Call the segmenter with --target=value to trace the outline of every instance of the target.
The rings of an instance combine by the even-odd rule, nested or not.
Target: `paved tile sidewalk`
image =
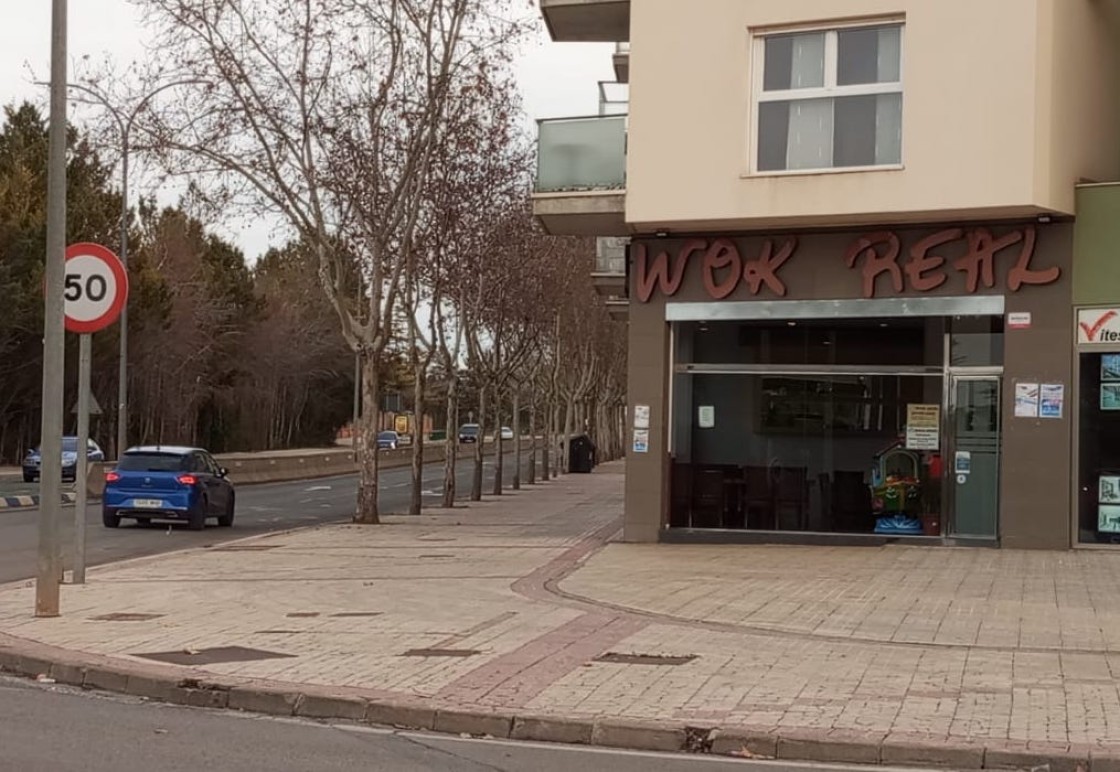
[[[149,666],[145,654],[240,646],[285,656],[198,666],[217,675],[354,689],[374,699],[425,699],[439,706],[523,712],[549,716],[657,720],[881,745],[902,742],[1056,751],[1120,750],[1120,600],[1110,590],[1120,582],[1120,560],[1111,555],[939,549],[633,545],[600,545],[619,531],[622,500],[621,465],[606,465],[591,476],[574,476],[462,509],[414,518],[394,517],[384,527],[324,527],[94,569],[87,587],[65,587],[63,618],[33,620],[31,587],[0,587],[0,633]],[[678,665],[595,661],[607,654],[679,657]],[[153,616],[136,622],[98,619],[119,612]]]

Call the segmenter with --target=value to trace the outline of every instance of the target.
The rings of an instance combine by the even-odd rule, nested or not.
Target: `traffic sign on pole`
[[[87,487],[89,418],[92,398],[90,391],[91,363],[91,335],[116,322],[127,302],[128,292],[128,276],[122,262],[112,251],[100,245],[88,243],[70,245],[66,252],[64,292],[66,329],[80,335],[77,458],[73,582],[81,585],[85,580],[85,526]]]
[[[67,248],[65,275],[65,323],[67,331],[84,334],[96,332],[114,323],[119,317],[128,297],[128,276],[122,262],[112,251],[100,245],[89,243],[78,243]]]

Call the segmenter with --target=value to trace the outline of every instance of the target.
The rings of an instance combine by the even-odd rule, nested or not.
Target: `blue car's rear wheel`
[[[221,527],[230,527],[234,524],[235,510],[235,494],[231,492],[226,509],[226,513],[218,517],[218,525]]]
[[[190,529],[196,531],[204,531],[206,518],[209,510],[209,504],[207,498],[203,497],[199,501],[198,506],[190,513],[188,523]]]
[[[103,526],[109,528],[118,528],[120,524],[121,520],[120,516],[116,513],[116,510],[108,509],[103,509]]]

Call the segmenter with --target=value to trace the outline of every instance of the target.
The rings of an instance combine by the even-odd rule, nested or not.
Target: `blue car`
[[[78,445],[78,438],[73,436],[62,437],[62,480],[74,481],[77,475]],[[23,479],[25,483],[31,483],[39,480],[41,473],[41,450],[37,447],[30,451],[24,459],[22,466]],[[104,454],[99,446],[92,440],[88,440],[87,456],[89,463],[104,462]]]
[[[207,451],[195,448],[171,446],[144,446],[130,449],[124,453],[114,469],[106,473],[103,500],[103,525],[109,528],[117,528],[123,518],[135,519],[139,524],[147,524],[154,520],[185,521],[192,530],[203,530],[208,519],[215,518],[219,526],[228,527],[233,525],[235,513],[235,488],[227,478],[227,473]]]

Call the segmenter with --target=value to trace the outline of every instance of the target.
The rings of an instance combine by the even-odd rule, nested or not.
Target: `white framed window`
[[[757,173],[771,173],[840,170],[900,166],[902,162],[902,80],[903,24],[897,21],[856,26],[758,34],[754,48],[754,132],[752,169]]]

